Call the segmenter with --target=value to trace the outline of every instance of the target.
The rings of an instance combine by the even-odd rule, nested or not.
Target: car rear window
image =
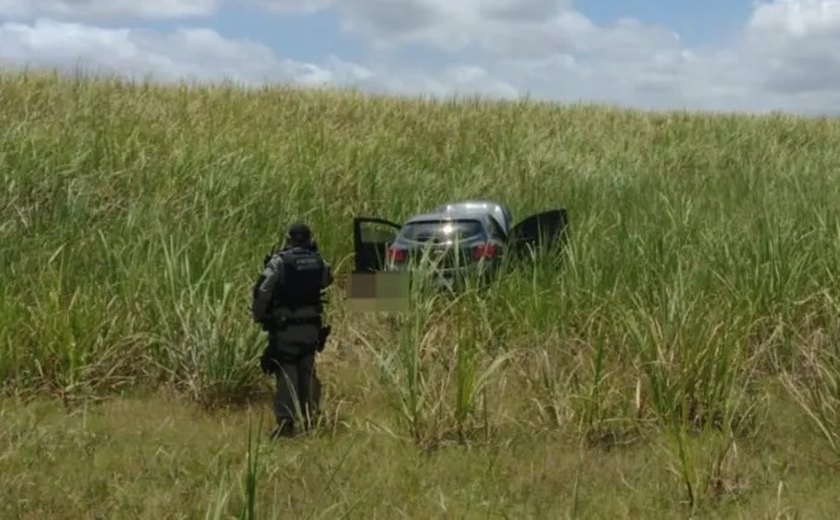
[[[423,221],[406,224],[403,228],[400,234],[405,239],[417,242],[463,240],[471,239],[483,235],[483,229],[481,223],[475,220],[436,220],[434,221]]]

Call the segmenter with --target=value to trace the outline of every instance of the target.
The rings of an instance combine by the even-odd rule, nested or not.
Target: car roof
[[[475,217],[481,215],[486,215],[495,219],[505,231],[508,231],[512,223],[512,215],[510,209],[505,205],[497,201],[484,199],[473,199],[447,203],[434,208],[433,212],[438,215],[455,216],[459,218],[464,218]]]
[[[451,212],[428,212],[414,215],[406,221],[406,224],[428,221],[441,221],[457,219],[480,219],[486,215],[483,213],[464,211],[455,211]]]

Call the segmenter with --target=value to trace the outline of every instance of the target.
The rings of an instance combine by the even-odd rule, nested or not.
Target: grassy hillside
[[[0,78],[0,377],[8,401],[0,410],[0,498],[10,514],[73,515],[131,510],[156,516],[185,512],[198,517],[215,504],[217,490],[230,490],[229,512],[246,502],[239,474],[221,481],[221,468],[240,468],[247,438],[247,417],[266,411],[269,388],[256,363],[264,336],[248,318],[249,290],[266,252],[292,218],[310,221],[325,255],[344,276],[351,263],[351,218],[363,214],[398,219],[441,202],[466,197],[497,198],[511,204],[516,218],[545,208],[567,207],[573,229],[565,263],[544,262],[504,279],[487,294],[468,293],[454,302],[420,300],[410,317],[348,315],[340,284],[333,289],[329,315],[334,334],[321,360],[327,414],[321,435],[261,454],[256,500],[262,515],[275,506],[365,516],[428,515],[591,516],[683,515],[692,510],[757,517],[797,512],[810,516],[839,506],[840,418],[840,120],[637,112],[519,102],[398,100],[338,92],[167,87],[7,73]],[[58,394],[85,419],[32,405],[21,409],[17,399]],[[85,398],[153,390],[137,401],[118,399],[103,409]],[[166,461],[136,445],[143,439],[170,447]],[[38,454],[48,454],[54,469],[31,467]],[[249,407],[213,412],[208,407],[244,402]],[[206,414],[193,426],[192,404],[203,406]],[[89,471],[75,445],[97,462]],[[233,413],[233,422],[216,430],[223,413]]]

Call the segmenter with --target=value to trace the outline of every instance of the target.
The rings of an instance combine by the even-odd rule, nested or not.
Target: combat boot
[[[271,439],[275,440],[282,437],[285,438],[290,438],[295,436],[294,424],[285,420],[282,425],[278,425],[271,433]]]

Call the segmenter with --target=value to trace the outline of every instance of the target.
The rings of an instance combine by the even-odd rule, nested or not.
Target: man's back
[[[331,265],[316,252],[304,247],[290,247],[277,252],[270,257],[254,290],[252,311],[254,320],[260,322],[281,317],[294,318],[315,317],[321,314],[320,292],[330,286],[334,281]],[[293,305],[304,300],[302,305]]]

